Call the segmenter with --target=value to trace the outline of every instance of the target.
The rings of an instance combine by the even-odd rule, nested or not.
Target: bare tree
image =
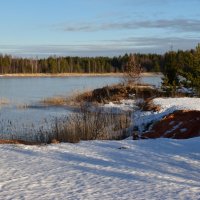
[[[124,79],[126,83],[129,83],[134,84],[138,83],[139,80],[142,72],[142,68],[140,64],[137,63],[139,62],[137,62],[134,54],[130,54],[130,55],[126,64],[125,63]]]

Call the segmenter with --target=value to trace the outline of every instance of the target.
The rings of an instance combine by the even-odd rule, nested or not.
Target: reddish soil
[[[181,139],[185,139],[200,136],[200,111],[175,111],[174,113],[170,114],[164,118],[160,121],[154,124],[152,128],[149,132],[144,133],[142,136],[144,138],[157,138],[161,137],[168,138]]]
[[[29,142],[21,140],[6,140],[0,139],[0,144],[17,144],[32,145],[39,145],[39,143],[33,142]]]

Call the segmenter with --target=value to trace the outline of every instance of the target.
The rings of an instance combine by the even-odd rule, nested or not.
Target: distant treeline
[[[46,58],[39,59],[35,58],[17,58],[10,55],[0,55],[0,74],[19,73],[99,73],[120,72],[124,72],[125,66],[129,58],[130,54],[124,54],[126,55],[115,57],[68,57],[59,57],[53,56]],[[184,51],[179,50],[178,52],[173,52],[173,56],[169,51],[163,55],[155,54],[134,54],[135,58],[137,62],[145,71],[150,72],[163,72],[172,65],[177,67],[182,68],[186,71],[191,68],[194,62],[196,50]]]
[[[55,57],[57,56],[47,58],[39,59],[17,58],[13,57],[9,55],[0,55],[0,74],[15,73],[99,73],[120,72],[124,72],[124,67],[130,55],[126,54],[124,56],[114,57],[113,58],[107,57],[68,57],[70,56],[64,57]],[[139,63],[144,67],[146,71],[160,71],[160,68],[162,57],[161,55],[151,54],[136,54],[136,58]]]

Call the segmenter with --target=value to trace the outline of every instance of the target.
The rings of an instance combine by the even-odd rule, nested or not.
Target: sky
[[[200,0],[0,0],[0,54],[10,54],[14,56],[31,57],[37,56],[40,57],[46,57],[51,55],[64,56],[115,56],[122,55],[126,53],[157,53],[161,54],[172,49],[175,50],[181,49],[183,50],[195,48],[200,41]]]

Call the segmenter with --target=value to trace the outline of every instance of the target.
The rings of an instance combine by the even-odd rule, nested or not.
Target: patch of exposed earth
[[[162,119],[154,124],[150,130],[142,135],[143,138],[157,138],[161,137],[165,138],[184,139],[200,136],[200,111],[178,110],[180,111],[178,111],[173,112],[173,113],[166,116]]]

